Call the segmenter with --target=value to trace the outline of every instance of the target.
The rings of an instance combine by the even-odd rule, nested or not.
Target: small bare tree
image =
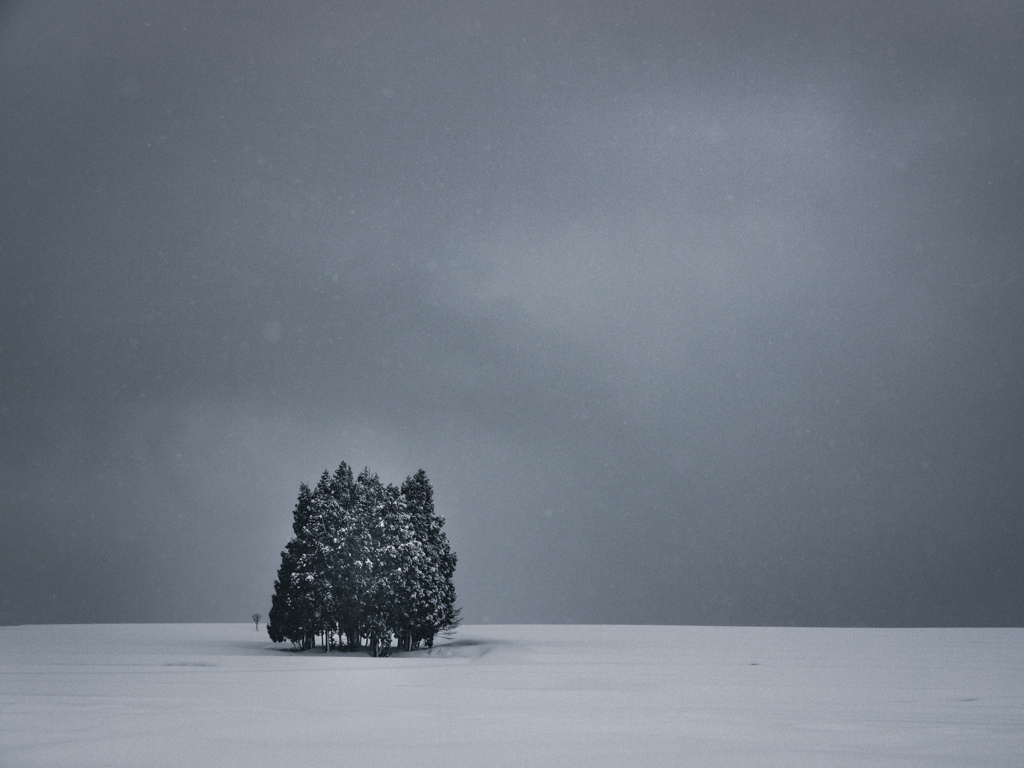
[[[259,623],[262,617],[260,613],[255,613],[251,616],[256,626],[256,630],[258,631]]]

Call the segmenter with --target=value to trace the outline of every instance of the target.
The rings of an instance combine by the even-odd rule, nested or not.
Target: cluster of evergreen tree
[[[302,483],[294,512],[293,537],[283,552],[266,629],[274,642],[290,641],[300,649],[313,648],[320,637],[326,651],[344,640],[349,649],[368,646],[371,655],[388,655],[395,637],[400,651],[432,646],[436,633],[459,626],[452,579],[457,561],[442,529],[445,520],[434,513],[432,488],[422,468],[400,486],[383,485],[376,474],[365,468],[355,480],[351,469],[344,461],[332,476],[325,470],[314,489]]]

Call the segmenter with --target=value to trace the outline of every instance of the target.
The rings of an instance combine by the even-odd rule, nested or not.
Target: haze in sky
[[[1024,7],[1014,2],[675,2],[289,3],[21,0],[0,9],[0,622],[240,621],[267,609],[299,486],[344,461],[396,483],[423,467],[459,562],[455,580],[467,622],[1019,626],[1024,619],[1024,301]]]

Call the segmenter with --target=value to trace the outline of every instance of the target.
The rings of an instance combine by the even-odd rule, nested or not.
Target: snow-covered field
[[[433,649],[380,660],[352,654],[293,653],[271,643],[251,624],[222,625],[101,625],[0,627],[0,766],[174,766],[357,766],[361,768],[408,766],[588,766],[1024,766],[1024,629],[797,629],[631,626],[468,626]]]

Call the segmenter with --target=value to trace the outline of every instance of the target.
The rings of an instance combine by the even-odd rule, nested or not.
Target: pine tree
[[[387,573],[387,601],[391,632],[398,640],[399,650],[409,650],[423,596],[421,588],[421,575],[425,562],[423,542],[417,537],[407,500],[398,488],[390,484],[387,488],[387,501],[384,512],[381,541],[386,545],[381,550]]]
[[[349,646],[354,648],[360,645],[360,622],[362,615],[362,600],[353,564],[362,561],[367,545],[367,534],[361,520],[356,516],[356,505],[359,493],[351,468],[343,461],[330,480],[331,493],[337,504],[334,530],[331,542],[334,596],[334,618],[339,634],[344,634]]]
[[[293,513],[293,536],[282,553],[282,562],[279,568],[267,624],[268,634],[274,642],[290,641],[302,648],[311,647],[314,635],[313,606],[303,568],[312,545],[307,536],[308,525],[312,504],[312,493],[307,485],[301,483],[297,503]]]
[[[294,570],[294,560],[287,548],[281,554],[282,561],[274,585],[274,593],[272,597],[272,606],[269,612],[266,628],[271,640],[276,643],[287,640],[294,641],[294,624],[291,594],[291,575]]]
[[[422,564],[415,573],[417,580],[416,591],[421,597],[417,603],[416,619],[412,634],[412,643],[424,642],[431,648],[435,635],[439,632],[457,627],[459,622],[453,578],[457,557],[451,550],[446,535],[442,529],[445,522],[443,518],[435,514],[432,488],[424,470],[420,469],[415,475],[406,479],[402,486],[402,493],[406,500],[416,537],[422,543],[423,555]]]
[[[338,620],[336,578],[337,561],[336,554],[338,539],[336,530],[340,511],[330,476],[324,471],[311,497],[309,514],[307,518],[304,538],[311,543],[306,554],[299,560],[299,569],[304,575],[309,591],[309,599],[314,619],[314,634],[322,635],[325,652],[330,648],[332,635],[338,630]]]
[[[366,469],[357,480],[358,496],[356,516],[361,525],[362,556],[358,568],[358,585],[363,598],[363,620],[372,655],[390,655],[391,640],[402,623],[402,609],[400,593],[401,579],[409,536],[403,533],[404,502],[398,489],[392,485],[384,486],[377,475]]]

